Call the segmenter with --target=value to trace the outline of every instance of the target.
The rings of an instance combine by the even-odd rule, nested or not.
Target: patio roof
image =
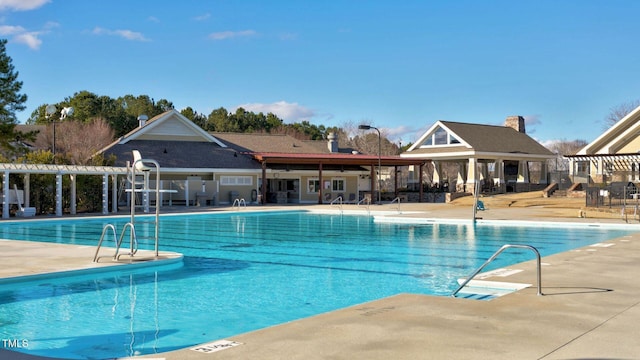
[[[377,166],[379,162],[383,166],[399,166],[418,165],[423,164],[426,160],[422,159],[402,158],[398,156],[385,156],[354,154],[335,153],[331,154],[303,154],[281,153],[250,153],[256,160],[270,164],[324,164],[347,165],[372,166]]]

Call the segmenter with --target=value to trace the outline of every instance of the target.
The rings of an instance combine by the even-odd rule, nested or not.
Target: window
[[[315,178],[311,178],[313,179],[308,179],[307,184],[307,193],[318,193],[320,188],[320,183],[319,179]]]
[[[335,192],[345,191],[346,186],[345,185],[345,179],[343,178],[333,178],[332,181],[332,191]]]
[[[251,186],[253,183],[253,177],[251,176],[221,176],[220,179],[220,184],[229,186],[230,185],[236,185]]]
[[[439,127],[425,139],[421,147],[428,147],[446,145],[451,145],[460,144],[461,142],[460,140],[443,128]]]
[[[434,133],[433,138],[434,136],[434,145],[446,145],[448,142],[448,136],[447,131],[441,128],[438,128]]]

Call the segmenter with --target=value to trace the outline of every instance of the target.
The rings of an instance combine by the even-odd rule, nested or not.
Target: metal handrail
[[[99,261],[98,260],[98,256],[101,245],[106,234],[108,229],[111,229],[112,231],[113,236],[114,244],[117,244],[116,230],[114,225],[112,224],[106,224],[103,228],[103,230],[98,244],[96,250],[93,260],[94,263]]]
[[[138,245],[137,238],[135,230],[135,226],[132,222],[127,222],[123,227],[122,232],[118,241],[117,244],[115,253],[113,257],[113,261],[118,259],[119,252],[127,227],[131,228],[130,229],[130,251],[129,256],[134,256],[138,249]]]
[[[232,208],[236,208],[235,207],[237,203],[238,208],[237,210],[239,211],[242,204],[246,209],[246,202],[244,198],[238,199],[236,198],[233,203],[232,206]]]
[[[397,201],[398,206],[397,207],[398,214],[399,213],[401,213],[400,206],[401,201],[400,197],[396,197],[396,198],[392,200],[390,204],[392,204]]]
[[[450,295],[454,298],[459,291],[460,291],[478,274],[490,263],[497,258],[497,256],[505,250],[509,248],[519,248],[532,250],[536,254],[537,262],[537,295],[541,296],[543,294],[541,290],[541,257],[539,251],[534,247],[529,245],[505,244],[497,251],[469,277]]]
[[[338,204],[338,206],[341,212],[342,212],[343,200],[342,196],[339,196],[330,202],[331,207],[332,206],[336,205],[336,201]]]

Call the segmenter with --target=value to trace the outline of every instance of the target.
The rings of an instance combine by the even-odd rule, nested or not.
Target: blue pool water
[[[185,255],[183,267],[174,268],[150,268],[44,279],[28,282],[0,284],[0,338],[26,340],[28,346],[14,350],[36,355],[70,358],[110,358],[170,351],[401,293],[448,295],[457,287],[456,279],[467,276],[505,243],[534,245],[544,256],[626,235],[632,231],[581,227],[567,228],[538,226],[533,227],[478,225],[376,223],[368,216],[321,215],[304,212],[243,213],[228,214],[197,214],[162,217],[160,227],[160,250],[181,252]],[[88,245],[96,245],[104,224],[115,223],[120,230],[129,218],[113,219],[93,219],[3,223],[0,229],[0,238]],[[501,255],[491,269],[533,259],[533,253],[514,248]],[[136,224],[138,233],[153,232],[153,225]],[[153,249],[153,244],[141,244],[143,248]]]

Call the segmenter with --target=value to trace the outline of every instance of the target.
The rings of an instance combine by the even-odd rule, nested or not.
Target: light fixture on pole
[[[377,131],[378,135],[378,174],[377,178],[378,186],[378,204],[381,204],[381,178],[380,180],[381,172],[381,134],[379,129],[375,127],[368,125],[359,125],[358,129],[363,130],[368,130],[373,129]]]
[[[67,116],[69,116],[73,114],[73,107],[64,107],[61,111],[60,121],[64,120]],[[53,124],[53,154],[55,158],[56,152],[56,122],[54,119]],[[46,111],[48,114],[50,110],[52,115],[54,113],[56,109],[54,105],[48,105]]]
[[[57,110],[56,106],[51,104],[46,106],[45,111],[45,117],[48,121],[49,119]],[[53,144],[52,149],[54,156],[55,154],[55,119],[53,122]]]

